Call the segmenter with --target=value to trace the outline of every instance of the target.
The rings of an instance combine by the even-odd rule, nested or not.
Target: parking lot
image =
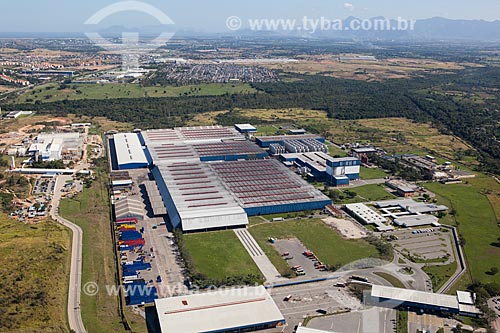
[[[289,325],[285,331],[288,332],[293,332],[293,327],[304,320],[305,317],[321,315],[325,313],[334,313],[351,309],[361,309],[362,305],[360,301],[349,293],[347,288],[334,287],[335,280],[327,281],[269,289],[269,291]],[[289,300],[286,300],[287,296],[291,296]]]
[[[388,333],[397,331],[396,326],[396,310],[374,307],[369,309],[323,317],[314,318],[308,323],[307,327],[322,330],[344,333],[376,333],[383,332]]]
[[[295,267],[300,266],[305,274],[304,277],[311,278],[318,277],[322,277],[330,275],[332,273],[327,271],[318,269],[317,265],[323,264],[317,261],[319,260],[309,258],[304,255],[304,252],[309,250],[297,239],[293,238],[288,239],[276,240],[274,247],[280,252],[291,267]]]
[[[496,320],[492,323],[493,328],[495,328],[497,332],[500,331],[500,297],[496,297],[496,298],[491,299],[488,301],[488,305],[490,309],[491,309],[495,312],[496,316]]]
[[[393,242],[397,250],[403,253],[422,260],[429,261],[435,261],[442,259],[446,264],[454,261],[455,259],[453,254],[454,252],[452,246],[451,233],[442,231],[438,228],[424,228],[426,229],[406,230],[397,231],[393,233],[398,239]]]
[[[36,179],[35,183],[33,187],[33,192],[32,190],[33,195],[44,195],[53,194],[53,193],[55,186],[55,177],[45,178],[47,177],[41,177],[37,179]]]

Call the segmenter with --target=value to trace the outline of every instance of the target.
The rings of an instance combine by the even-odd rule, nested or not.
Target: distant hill
[[[500,20],[493,21],[475,20],[456,20],[437,17],[416,21],[414,30],[395,31],[391,30],[379,30],[337,31],[333,30],[323,31],[316,31],[313,35],[309,32],[299,31],[279,31],[267,32],[268,34],[276,37],[277,35],[292,37],[292,36],[304,38],[327,38],[344,39],[367,40],[457,40],[484,41],[500,41]],[[244,30],[235,33],[241,35],[250,35],[261,36],[266,33],[262,31],[256,31]],[[358,20],[354,17],[349,17],[342,21],[344,27],[349,26],[351,21]],[[373,23],[377,20],[383,19],[383,17],[375,17],[368,20]],[[397,26],[397,20],[391,20],[391,27]]]

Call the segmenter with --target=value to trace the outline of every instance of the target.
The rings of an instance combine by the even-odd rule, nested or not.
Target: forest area
[[[409,79],[393,79],[381,82],[371,82],[336,78],[318,75],[281,73],[287,80],[270,83],[255,83],[251,85],[258,92],[241,94],[226,94],[218,96],[189,96],[158,98],[141,98],[94,100],[67,100],[45,103],[38,101],[33,104],[12,104],[3,106],[7,110],[27,109],[59,116],[74,114],[84,116],[105,116],[112,120],[132,123],[137,127],[145,129],[150,128],[183,126],[198,113],[214,111],[229,110],[236,108],[255,109],[300,108],[325,111],[330,118],[350,120],[372,118],[403,117],[417,121],[431,122],[444,133],[452,133],[467,141],[480,151],[483,170],[497,173],[500,168],[500,122],[499,101],[500,93],[497,88],[500,75],[500,68],[493,66],[476,66],[460,70],[418,74]],[[218,118],[224,124],[253,120],[233,118],[230,112]]]

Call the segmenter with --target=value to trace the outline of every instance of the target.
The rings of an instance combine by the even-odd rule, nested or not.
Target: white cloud
[[[351,3],[346,3],[348,2],[344,3],[344,8],[348,10],[353,11],[354,9],[354,5]]]

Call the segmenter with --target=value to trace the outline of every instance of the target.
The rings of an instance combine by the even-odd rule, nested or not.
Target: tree
[[[496,267],[492,267],[490,270],[491,275],[496,275],[499,271],[500,270]]]

